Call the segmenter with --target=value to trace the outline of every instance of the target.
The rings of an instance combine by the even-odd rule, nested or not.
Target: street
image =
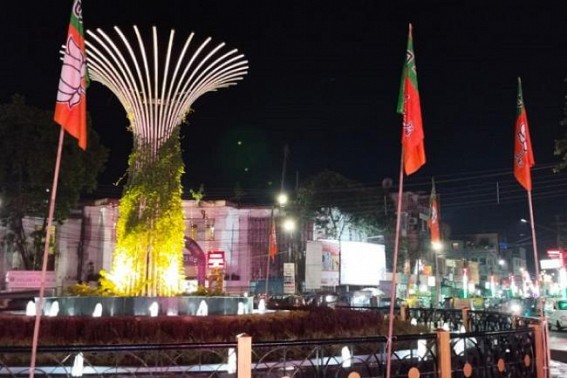
[[[564,377],[567,372],[567,331],[549,331],[549,344],[551,351],[550,374],[551,377]]]

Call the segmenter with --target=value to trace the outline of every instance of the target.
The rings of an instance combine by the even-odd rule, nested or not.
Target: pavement
[[[564,377],[567,373],[567,363],[551,360],[549,368],[550,374],[550,378],[555,378]]]
[[[550,378],[557,378],[561,377],[564,378],[567,374],[567,345],[565,337],[560,337],[558,333],[554,332],[550,332],[548,335],[549,339],[550,355],[551,359],[549,368],[550,374]]]

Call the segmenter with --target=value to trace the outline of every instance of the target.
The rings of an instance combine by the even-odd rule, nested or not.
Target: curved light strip
[[[224,42],[210,48],[211,37],[204,40],[198,47],[193,44],[194,32],[187,37],[178,56],[173,56],[175,30],[170,31],[165,54],[159,55],[157,27],[152,28],[151,42],[146,46],[138,28],[133,26],[135,37],[132,44],[118,27],[114,27],[119,43],[114,42],[110,36],[100,29],[87,30],[87,62],[91,79],[105,85],[117,96],[127,113],[136,143],[143,143],[152,147],[154,157],[157,153],[158,149],[170,136],[175,127],[180,124],[196,99],[205,93],[236,84],[247,74],[248,63],[242,54],[236,56],[237,50],[224,51]]]

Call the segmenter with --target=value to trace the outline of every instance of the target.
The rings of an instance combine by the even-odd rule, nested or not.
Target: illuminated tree
[[[119,28],[114,27],[119,40],[116,44],[103,30],[87,31],[87,56],[90,78],[108,87],[118,98],[125,109],[134,141],[129,161],[128,178],[120,204],[120,212],[117,227],[117,242],[110,272],[102,272],[102,285],[118,295],[151,295],[170,296],[180,292],[184,278],[182,260],[185,227],[181,199],[182,192],[181,179],[184,170],[179,139],[179,129],[190,112],[192,103],[202,94],[235,84],[247,73],[247,62],[236,50],[224,51],[224,42],[210,48],[211,37],[193,48],[194,33],[190,34],[179,50],[174,43],[174,30],[170,32],[165,54],[160,55],[157,28],[152,28],[152,40],[148,55],[140,32],[134,27],[135,43],[131,44],[126,36]]]

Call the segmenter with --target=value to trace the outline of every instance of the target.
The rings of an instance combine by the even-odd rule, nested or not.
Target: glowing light
[[[242,315],[247,313],[246,308],[243,302],[239,302],[238,305],[237,315]]]
[[[280,193],[277,198],[277,201],[280,206],[282,206],[282,207],[286,205],[288,201],[288,197],[286,193]]]
[[[101,303],[97,303],[95,306],[92,316],[93,317],[100,317],[102,316],[102,312],[103,308]]]
[[[150,317],[157,317],[159,311],[159,307],[158,303],[154,301],[150,306],[149,309]]]
[[[463,291],[463,298],[467,298],[468,296],[468,283],[467,268],[463,268],[463,275],[462,279]]]
[[[60,309],[59,306],[59,302],[57,301],[53,301],[55,302],[52,302],[48,312],[47,316],[52,317],[56,317],[58,314]]]
[[[427,351],[427,340],[422,339],[418,339],[417,346],[417,353],[419,358],[423,358],[426,355]]]
[[[26,316],[36,316],[36,306],[35,302],[30,300],[27,304],[26,307]]]
[[[283,224],[283,227],[285,231],[290,232],[294,231],[296,226],[294,220],[289,218],[285,220]]]
[[[265,313],[266,309],[266,304],[264,298],[261,298],[258,304],[258,310],[261,314]]]
[[[227,374],[232,374],[236,373],[237,369],[237,358],[235,348],[228,348],[227,370]]]
[[[75,357],[71,371],[71,376],[74,377],[81,377],[83,376],[84,362],[84,358],[82,352],[79,352]]]
[[[201,301],[197,310],[196,315],[197,316],[207,316],[208,314],[208,306],[205,300],[201,300]]]
[[[342,367],[344,368],[348,368],[351,367],[352,363],[352,356],[349,348],[347,347],[349,346],[343,346],[341,350],[342,363]]]

